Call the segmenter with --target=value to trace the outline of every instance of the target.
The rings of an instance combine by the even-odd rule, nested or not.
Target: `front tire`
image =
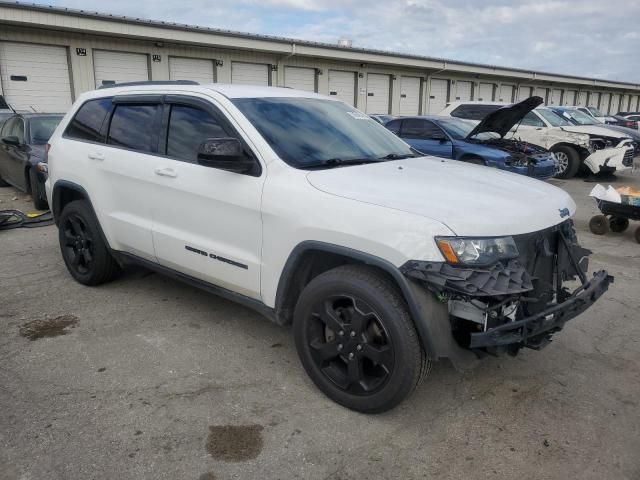
[[[29,178],[30,182],[31,194],[33,201],[34,207],[38,210],[48,210],[49,208],[44,186],[37,178],[37,174],[34,168],[29,169]]]
[[[65,206],[60,217],[58,226],[59,230],[59,241],[62,255],[68,270],[75,280],[84,285],[93,286],[108,282],[117,276],[120,270],[119,266],[111,254],[108,247],[103,240],[97,220],[88,202],[81,200],[76,200]]]
[[[378,413],[390,410],[411,394],[428,371],[430,366],[403,298],[392,283],[372,268],[358,265],[348,265],[335,268],[316,277],[304,289],[295,307],[293,330],[298,353],[305,370],[319,389],[334,401],[348,408],[365,413]]]
[[[556,171],[554,177],[559,178],[566,179],[574,177],[578,171],[581,163],[579,153],[574,149],[567,146],[559,146],[552,149],[552,151],[556,157]]]

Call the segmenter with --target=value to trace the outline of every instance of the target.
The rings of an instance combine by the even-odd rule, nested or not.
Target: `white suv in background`
[[[592,174],[627,170],[633,167],[634,150],[631,138],[624,134],[600,126],[573,125],[546,107],[538,106],[525,115],[521,123],[515,126],[504,138],[516,138],[545,148],[555,153],[558,167],[556,177],[563,178],[572,178],[583,164]],[[478,121],[497,109],[507,107],[512,104],[494,102],[455,102],[450,104],[438,115],[449,116]],[[542,105],[543,101],[540,97],[532,97],[520,103],[528,102],[536,98],[538,105]]]
[[[47,193],[58,228],[61,253],[70,274],[81,284],[96,285],[113,279],[126,264],[139,264],[247,305],[279,324],[291,324],[301,362],[316,385],[334,401],[361,412],[380,412],[393,407],[410,394],[426,374],[432,361],[448,357],[457,367],[467,367],[484,354],[516,353],[523,347],[540,349],[570,320],[592,305],[607,289],[611,279],[604,270],[587,277],[587,250],[579,247],[570,218],[577,207],[566,193],[544,182],[480,166],[419,155],[395,135],[363,113],[333,98],[284,88],[174,82],[110,87],[81,95],[49,140]],[[572,292],[560,284],[578,277],[580,287]]]

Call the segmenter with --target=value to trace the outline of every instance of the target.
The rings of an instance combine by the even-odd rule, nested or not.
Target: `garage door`
[[[562,90],[558,89],[553,89],[552,88],[551,93],[548,104],[552,105],[561,105],[562,97]]]
[[[386,114],[390,113],[389,104],[390,106],[390,75],[382,74],[375,74],[369,73],[367,76],[367,94],[366,113],[373,114]]]
[[[599,107],[601,94],[598,92],[587,92],[587,98],[585,103],[583,104],[586,106],[590,106],[598,108]]]
[[[632,112],[638,111],[638,96],[636,95],[634,95],[630,97],[630,101],[628,111],[634,111]]]
[[[269,66],[265,64],[259,64],[236,62],[232,62],[232,71],[231,80],[233,84],[254,85],[260,85],[267,86],[270,84],[269,79]]]
[[[546,104],[547,102],[547,98],[548,90],[547,88],[537,87],[535,90],[535,95],[541,97]]]
[[[418,115],[420,112],[420,101],[421,79],[417,77],[402,76],[400,84],[400,115]]]
[[[291,88],[299,90],[314,92],[316,91],[316,71],[312,68],[290,67],[285,67],[284,74],[284,78],[285,86]]]
[[[619,108],[613,113],[617,113],[621,111],[628,111],[629,103],[629,95],[622,95],[621,98]]]
[[[179,57],[169,57],[169,74],[171,80],[192,80],[202,84],[215,83],[215,65],[213,60],[205,59],[199,59]]]
[[[72,105],[72,98],[67,53],[66,48],[61,47],[3,42],[0,46],[0,80],[6,102],[16,110],[20,111],[57,112],[63,113]]]
[[[573,90],[567,90],[565,93],[562,104],[566,106],[571,106],[576,105],[576,97],[577,91]]]
[[[447,80],[434,78],[430,80],[430,88],[428,105],[427,109],[427,113],[432,114],[437,114],[444,109],[448,101],[448,91],[449,81]]]
[[[523,87],[519,87],[518,96],[518,101],[522,101],[532,96],[533,94],[533,87],[521,86]]]
[[[329,95],[334,96],[338,99],[350,105],[355,106],[356,75],[355,72],[333,70],[329,70]]]
[[[600,96],[599,109],[602,113],[607,114],[608,114],[609,110],[610,94],[606,93],[601,93]]]
[[[493,101],[494,89],[494,85],[487,83],[480,83],[479,86],[478,98],[476,99],[479,101]]]
[[[515,87],[511,85],[501,85],[500,90],[500,94],[499,101],[501,102],[505,102],[509,103],[515,101],[514,94]]]
[[[117,83],[140,81],[149,81],[148,60],[147,55],[143,54],[121,52],[103,51],[94,51],[94,69],[96,86],[107,85]]]
[[[589,92],[584,91],[580,91],[579,93],[578,91],[576,98],[575,105],[582,106],[587,106],[588,96]]]
[[[456,98],[455,96],[456,101],[468,101],[472,100],[472,95],[473,83],[466,81],[457,81],[456,84]]]
[[[611,101],[609,110],[608,114],[615,114],[619,111],[620,95],[618,94],[613,94],[611,97]]]

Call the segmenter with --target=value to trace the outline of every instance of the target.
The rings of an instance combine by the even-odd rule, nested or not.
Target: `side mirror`
[[[198,150],[197,160],[198,164],[205,166],[237,173],[247,173],[254,167],[255,163],[253,159],[249,158],[245,155],[241,144],[239,140],[235,138],[210,138],[201,143]]]
[[[8,145],[19,146],[20,144],[20,139],[16,136],[7,136],[2,138],[2,142]]]

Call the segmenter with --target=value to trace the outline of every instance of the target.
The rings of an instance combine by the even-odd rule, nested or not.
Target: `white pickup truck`
[[[59,231],[61,254],[71,275],[81,284],[96,285],[114,279],[122,268],[136,263],[247,305],[281,325],[291,324],[301,363],[320,390],[340,404],[362,412],[380,412],[392,408],[411,393],[427,373],[432,362],[445,358],[464,368],[486,354],[517,353],[523,346],[539,350],[570,320],[592,305],[607,289],[612,278],[604,271],[587,275],[587,252],[578,245],[571,219],[577,206],[565,192],[544,182],[510,173],[419,154],[369,116],[333,98],[289,89],[182,82],[153,82],[105,88],[81,95],[55,131],[47,148],[49,171],[46,190]]]

